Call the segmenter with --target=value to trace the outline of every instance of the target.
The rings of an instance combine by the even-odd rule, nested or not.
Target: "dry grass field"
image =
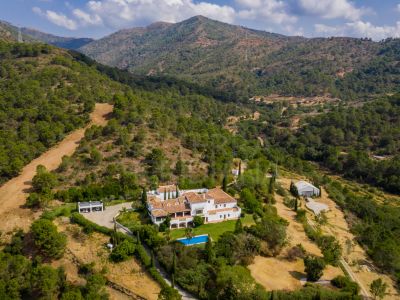
[[[105,245],[109,242],[109,237],[99,233],[93,233],[89,236],[81,232],[80,226],[70,224],[68,219],[62,218],[55,222],[59,230],[67,235],[67,252],[61,260],[53,262],[53,266],[64,266],[69,281],[79,284],[83,279],[78,274],[78,268],[75,262],[77,260],[81,263],[94,263],[96,271],[104,272],[107,279],[125,288],[135,294],[146,299],[157,299],[160,288],[158,284],[150,277],[136,259],[133,258],[124,262],[116,264],[110,262],[108,258],[109,252]],[[111,299],[123,299],[122,296],[127,296],[115,290],[111,289]]]

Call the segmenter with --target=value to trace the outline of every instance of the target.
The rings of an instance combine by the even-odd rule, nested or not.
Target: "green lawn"
[[[193,230],[194,235],[209,234],[213,241],[217,241],[222,234],[227,231],[234,231],[236,220],[223,221],[225,222],[205,224],[198,227]],[[180,229],[171,229],[171,239],[175,239],[185,237],[185,227]],[[249,226],[255,223],[254,222],[252,215],[246,214],[244,218],[242,218],[242,222],[243,226]]]
[[[134,226],[148,223],[146,218],[142,216],[139,212],[135,211],[125,211],[127,212],[123,212],[117,217],[117,221],[121,224],[129,228]]]

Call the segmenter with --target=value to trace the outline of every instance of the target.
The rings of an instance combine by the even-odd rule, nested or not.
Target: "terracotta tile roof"
[[[157,192],[159,193],[170,192],[175,192],[176,190],[176,185],[166,185],[164,186],[160,186],[157,188]]]
[[[167,212],[161,209],[156,209],[158,210],[154,210],[150,213],[155,217],[165,217],[169,214]]]
[[[215,189],[211,189],[206,193],[206,197],[214,199],[214,203],[217,204],[228,203],[237,202],[236,199],[231,196],[223,191],[222,189],[218,188],[213,188]]]
[[[162,214],[160,211],[164,211],[162,216],[165,216],[172,213],[190,211],[190,208],[184,197],[180,197],[176,199],[171,199],[163,201],[158,200],[155,196],[148,200],[149,203],[153,208],[151,212],[153,216],[157,216],[155,214],[157,211],[157,214]],[[162,215],[157,215],[160,216]]]
[[[206,202],[207,200],[204,194],[198,194],[194,192],[189,192],[182,195],[183,196],[186,198],[189,203],[197,203]]]

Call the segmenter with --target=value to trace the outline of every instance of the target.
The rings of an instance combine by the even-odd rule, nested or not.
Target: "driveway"
[[[125,208],[127,209],[131,209],[131,202],[128,202],[124,203],[111,206],[106,206],[104,211],[100,212],[98,212],[84,213],[83,216],[89,220],[99,225],[110,228],[114,228],[114,224],[113,219],[119,212]]]

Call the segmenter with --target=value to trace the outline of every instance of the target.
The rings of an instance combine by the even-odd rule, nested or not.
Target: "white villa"
[[[310,183],[305,181],[298,181],[295,185],[298,191],[299,196],[310,197],[315,196],[319,196],[320,194],[320,190],[316,187]]]
[[[147,206],[151,219],[155,224],[159,225],[164,222],[167,216],[171,216],[170,228],[182,228],[192,226],[194,216],[201,216],[205,223],[211,223],[240,218],[241,210],[237,205],[237,200],[219,188],[209,189],[179,190],[176,185],[170,185],[166,186],[161,186],[156,190],[148,192],[147,197]]]

